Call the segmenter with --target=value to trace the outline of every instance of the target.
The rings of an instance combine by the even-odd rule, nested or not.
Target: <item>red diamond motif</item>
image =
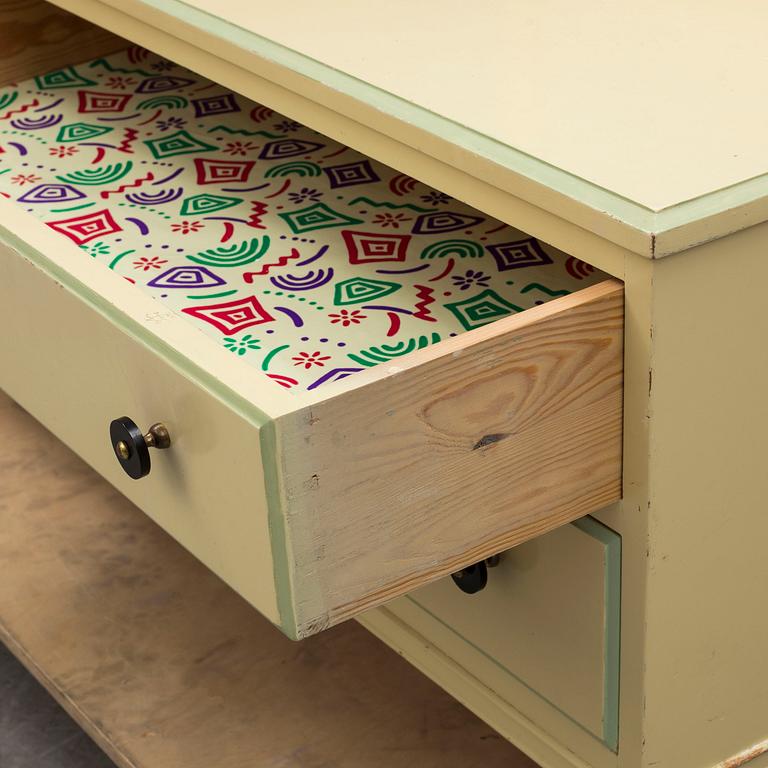
[[[196,158],[195,163],[198,184],[239,183],[246,182],[256,161],[230,161]]]
[[[254,296],[222,303],[184,308],[182,311],[212,325],[224,334],[234,334],[253,326],[273,321],[276,319],[269,314]]]
[[[132,95],[109,93],[102,93],[82,90],[84,91],[78,91],[78,113],[118,113],[123,112]]]
[[[47,223],[52,229],[65,235],[78,245],[82,245],[98,237],[102,237],[122,231],[121,227],[117,224],[108,210],[104,209],[81,216]]]
[[[343,230],[342,235],[348,250],[350,264],[358,264],[376,262],[400,262],[405,261],[408,246],[411,236],[407,235],[362,232],[349,230]]]

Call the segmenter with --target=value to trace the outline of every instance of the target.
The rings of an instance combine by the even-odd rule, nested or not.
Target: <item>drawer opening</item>
[[[97,261],[178,314],[278,387],[311,391],[381,364],[395,364],[402,356],[603,281],[608,275],[366,156],[143,49],[133,48],[36,76],[0,90],[0,193],[81,249],[82,258]]]
[[[155,54],[85,26],[42,51],[28,45],[0,71],[0,177],[0,323],[12,330],[0,337],[0,385],[291,637],[302,638],[616,501],[621,497],[623,291],[621,283],[591,266],[371,158]],[[105,435],[109,421],[126,414],[145,427],[162,420],[179,437],[146,480],[129,481],[120,474]],[[54,378],[66,413],[36,384]],[[28,0],[33,13],[50,14],[50,5]],[[28,353],[21,337],[34,339],[35,354]]]

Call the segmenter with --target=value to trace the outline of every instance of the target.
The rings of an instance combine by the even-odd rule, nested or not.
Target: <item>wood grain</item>
[[[369,374],[378,380],[277,421],[281,487],[294,571],[294,609],[299,635],[309,634],[620,499],[621,493],[623,326],[623,285],[610,280],[447,341],[442,347],[409,355],[399,368],[383,365]]]
[[[41,0],[0,0],[0,84],[16,81],[53,70],[63,66],[98,57],[130,45],[127,41],[70,13]]]
[[[0,636],[122,768],[328,768],[468,768],[535,768],[534,764],[425,678],[354,623],[296,645],[288,640],[16,405],[0,393],[0,609]]]

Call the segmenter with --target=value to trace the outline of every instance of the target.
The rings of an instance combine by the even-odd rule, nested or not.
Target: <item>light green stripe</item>
[[[603,734],[604,743],[615,752],[618,748],[619,723],[620,663],[621,618],[621,573],[622,541],[620,535],[589,515],[573,523],[577,528],[605,544],[605,638],[604,681]]]
[[[260,429],[260,441],[264,474],[268,513],[268,523],[273,561],[273,569],[278,611],[282,630],[288,637],[294,640],[298,639],[298,631],[292,597],[290,570],[288,558],[288,545],[280,493],[280,482],[277,469],[279,458],[277,453],[276,430],[275,421],[270,421]]]

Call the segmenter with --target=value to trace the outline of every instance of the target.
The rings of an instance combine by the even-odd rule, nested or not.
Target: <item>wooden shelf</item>
[[[0,589],[0,637],[78,722],[122,768],[248,768],[252,766],[328,766],[357,768],[410,766],[534,768],[532,762],[355,623],[348,623],[298,644],[292,643],[6,396],[0,392]]]

